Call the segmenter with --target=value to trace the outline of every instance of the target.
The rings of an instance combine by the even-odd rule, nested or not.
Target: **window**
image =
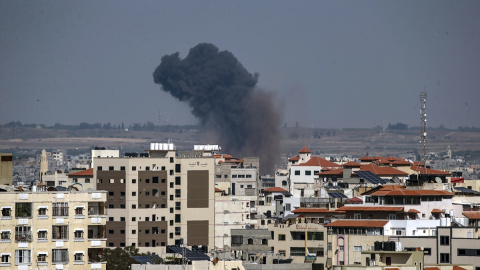
[[[150,167],[148,166],[146,166],[145,170],[148,171],[150,170]]]
[[[296,175],[300,175],[300,171],[299,170],[295,170],[294,174]]]
[[[109,171],[113,171],[114,170],[114,166],[109,166]]]
[[[431,248],[424,248],[424,255],[431,255]]]
[[[132,204],[132,209],[136,209],[136,204]]]
[[[253,240],[254,239],[250,238],[247,240],[247,244],[249,245],[253,245]]]
[[[357,252],[361,252],[362,250],[362,246],[354,246],[354,251]]]
[[[47,207],[39,207],[38,210],[38,215],[41,216],[46,216],[47,214]]]
[[[125,166],[121,166],[120,169],[121,171],[125,171]]]
[[[2,231],[0,234],[0,239],[3,241],[10,240],[11,236],[11,232],[9,231]]]
[[[4,264],[9,264],[10,262],[10,255],[6,254],[2,254],[4,255],[1,255],[1,263]]]
[[[132,192],[132,196],[136,196],[136,192]]]
[[[159,231],[158,227],[152,227],[152,234],[158,234],[159,232]]]
[[[136,183],[136,179],[132,179],[132,183],[135,184]]]
[[[55,225],[53,226],[52,227],[52,239],[68,239],[68,225]]]
[[[37,234],[37,236],[39,241],[46,240],[47,240],[48,234],[47,230],[39,230]]]
[[[175,210],[181,210],[181,202],[175,202]]]
[[[268,240],[266,239],[262,239],[262,245],[268,245]]]
[[[175,185],[180,185],[181,183],[181,178],[179,177],[175,177]]]
[[[15,212],[16,219],[17,218],[31,218],[32,216],[32,203],[16,203]]]
[[[132,230],[131,232],[132,234],[136,234],[136,230]]]
[[[449,236],[440,236],[440,245],[449,245]]]
[[[15,229],[15,241],[30,242],[32,241],[32,236],[31,227],[29,226],[16,226]]]
[[[285,234],[279,234],[278,236],[278,240],[281,241],[285,241]]]
[[[286,186],[287,185],[287,181],[285,180],[282,181],[282,186]]]
[[[176,173],[180,173],[181,171],[181,164],[175,164],[175,171]]]
[[[82,207],[76,207],[75,210],[75,215],[83,215],[83,212],[84,208]]]
[[[174,163],[174,158],[172,157],[170,157],[170,163]]]
[[[52,263],[67,263],[68,261],[68,249],[52,249]]]
[[[179,227],[175,227],[175,235],[181,235],[181,228]]]
[[[1,213],[2,211],[2,219],[11,219],[11,208],[9,207],[6,207],[2,208]]]
[[[136,221],[136,217],[132,217],[132,220],[133,222]]]
[[[310,174],[311,176],[311,171],[305,171],[305,175],[309,176]]]
[[[156,177],[152,177],[152,183],[158,183],[159,182],[158,179],[160,178]]]
[[[83,239],[84,237],[84,231],[82,230],[75,230],[74,233],[74,238],[79,239]]]
[[[69,214],[68,210],[69,210],[68,202],[55,202],[57,203],[52,203],[53,216],[68,216]]]
[[[114,221],[114,217],[109,217],[109,221]]]
[[[449,263],[450,261],[450,254],[448,253],[440,253],[440,263]]]
[[[396,220],[396,214],[389,214],[389,220]]]
[[[354,213],[354,219],[361,219],[361,213]]]
[[[102,166],[97,166],[97,170],[100,171],[102,171]]]
[[[120,220],[121,221],[125,221],[126,220],[125,217],[121,217]]]
[[[170,200],[173,201],[174,199],[174,195],[170,195]]]
[[[74,254],[74,260],[77,261],[83,261],[83,258],[84,254],[79,252],[78,252]]]
[[[32,262],[31,259],[31,250],[15,250],[15,264],[29,264]]]
[[[239,246],[243,244],[243,236],[241,235],[232,235],[231,238],[231,242],[232,246]]]
[[[132,166],[132,171],[136,171],[136,166]]]
[[[175,223],[180,223],[181,221],[181,215],[179,214],[175,214]]]
[[[175,189],[175,197],[177,198],[181,197],[181,190],[179,189]]]

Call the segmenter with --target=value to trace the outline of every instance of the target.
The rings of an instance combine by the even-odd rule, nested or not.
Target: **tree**
[[[123,249],[119,247],[113,249],[105,248],[103,254],[107,263],[106,268],[108,270],[129,270],[131,264],[137,263],[131,256],[138,255],[138,249],[134,247],[130,246]]]

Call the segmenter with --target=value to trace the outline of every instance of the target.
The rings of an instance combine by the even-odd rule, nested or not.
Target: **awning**
[[[1,210],[6,209],[12,209],[12,206],[3,206],[2,205]]]
[[[74,251],[74,254],[80,254],[84,255],[84,251]]]
[[[79,205],[81,206],[75,206],[75,209],[81,208],[85,209],[85,206],[83,205]]]
[[[44,255],[48,256],[48,252],[37,252],[37,256],[40,255]]]
[[[84,231],[84,228],[75,228],[74,231]]]
[[[41,231],[45,231],[48,232],[48,229],[37,229],[37,233]]]
[[[48,210],[48,206],[38,206],[37,209],[43,209],[44,208]]]

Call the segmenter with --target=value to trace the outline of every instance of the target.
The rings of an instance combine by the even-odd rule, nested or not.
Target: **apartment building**
[[[106,265],[102,258],[103,250],[106,246],[106,237],[105,233],[106,217],[105,209],[106,193],[102,191],[82,192],[73,191],[69,192],[3,192],[0,201],[1,214],[0,231],[1,237],[0,241],[1,259],[0,268],[7,269],[106,269]]]
[[[142,252],[153,252],[161,255],[166,252],[166,246],[179,244],[182,238],[187,246],[202,246],[205,250],[214,248],[215,235],[214,231],[215,217],[214,213],[215,187],[214,183],[215,159],[213,155],[205,155],[203,150],[191,155],[178,155],[175,146],[171,143],[159,144],[153,143],[148,151],[139,155],[132,154],[122,157],[93,157],[94,175],[97,190],[107,190],[108,221],[106,222],[108,243],[106,247],[117,247],[134,246]]]

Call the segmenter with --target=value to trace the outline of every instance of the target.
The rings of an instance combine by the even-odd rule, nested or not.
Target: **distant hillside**
[[[61,127],[9,126],[0,126],[0,151],[51,149],[61,148],[74,149],[91,149],[95,146],[120,149],[127,151],[142,151],[148,148],[151,142],[165,142],[169,139],[176,144],[178,149],[185,150],[192,149],[193,145],[210,143],[203,139],[208,137],[195,126],[172,126],[160,128],[155,126],[155,130],[135,130],[94,128],[69,130]],[[297,155],[298,150],[306,146],[316,154],[357,155],[394,155],[407,152],[418,152],[420,148],[418,130],[388,130],[384,132],[379,129],[330,129],[308,128],[281,128],[282,146],[282,152],[289,156]],[[427,152],[446,152],[449,145],[453,152],[470,152],[480,151],[480,132],[468,131],[434,130],[428,131],[427,146]],[[228,145],[222,147],[228,150]]]

